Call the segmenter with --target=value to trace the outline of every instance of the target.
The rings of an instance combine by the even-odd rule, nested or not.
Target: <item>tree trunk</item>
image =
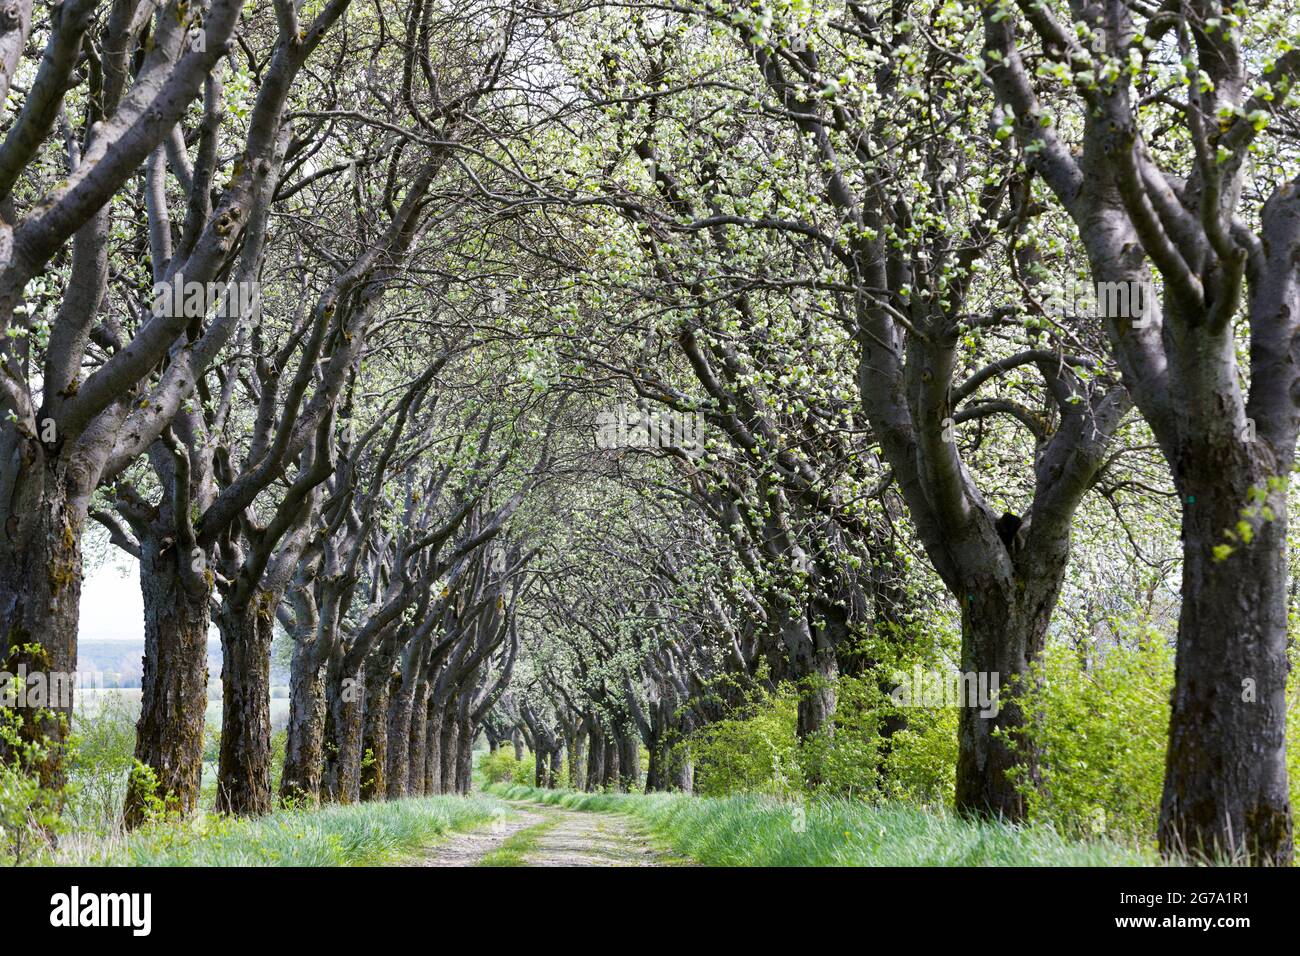
[[[618,743],[613,733],[607,732],[604,738],[604,749],[603,771],[600,782],[600,787],[607,791],[613,791],[618,788],[620,776],[619,772],[620,756]]]
[[[563,784],[563,748],[558,745],[550,751],[550,780],[553,788],[560,788]]]
[[[389,738],[390,697],[392,682],[388,669],[380,667],[368,676],[363,724],[361,772],[359,794],[362,801],[381,800],[387,793],[387,777]]]
[[[282,802],[304,801],[310,805],[316,805],[320,802],[325,726],[325,670],[315,660],[315,648],[309,643],[295,642],[290,667],[290,707],[287,731],[285,762],[281,780],[280,795]]]
[[[693,792],[693,762],[688,745],[680,745],[673,754],[673,788],[679,791],[688,794]]]
[[[549,772],[549,764],[546,758],[544,748],[538,743],[534,750],[534,787],[550,789]]]
[[[458,722],[457,781],[457,792],[463,795],[469,794],[472,784],[474,729],[468,718],[460,718]]]
[[[639,746],[637,738],[631,734],[625,732],[620,734],[617,741],[619,757],[618,787],[621,791],[630,792],[640,790],[640,771]]]
[[[805,615],[789,620],[782,629],[789,662],[790,674],[798,684],[799,696],[796,727],[798,738],[803,741],[825,729],[829,731],[836,704],[835,683],[838,673],[834,646],[825,640],[825,630],[810,628]]]
[[[438,795],[443,793],[442,784],[442,751],[444,712],[442,705],[435,703],[429,705],[426,727],[425,782],[425,795]]]
[[[454,711],[449,708],[443,715],[441,738],[441,793],[449,795],[457,793],[457,764],[459,733],[459,726]]]
[[[158,535],[146,534],[141,539],[140,580],[144,606],[145,646],[140,716],[136,726],[135,760],[153,770],[158,785],[155,793],[147,794],[137,787],[138,779],[133,773],[125,798],[124,821],[129,828],[145,822],[148,796],[165,799],[167,808],[187,815],[196,808],[201,785],[206,701],[210,589],[196,594],[187,589],[175,562],[190,559],[189,555],[179,555],[175,547],[162,546]]]
[[[568,743],[568,749],[569,757],[567,786],[574,790],[582,790],[584,785],[586,756],[585,758],[586,736],[580,727],[572,736]]]
[[[410,788],[411,743],[411,727],[414,703],[413,688],[403,689],[400,678],[394,681],[395,687],[388,710],[387,799],[400,799],[407,796]]]
[[[1026,674],[1030,662],[1037,658],[1042,649],[1062,576],[1050,569],[1056,566],[1043,555],[1044,573],[1034,581],[1017,580],[1017,599],[1010,599],[988,579],[971,584],[962,603],[962,673],[954,687],[959,709],[959,748],[956,772],[956,808],[960,813],[1000,817],[1011,822],[1024,819],[1025,802],[1008,773],[1013,767],[1032,766],[1032,759],[1024,753],[1025,741],[1019,740],[1020,752],[1013,751],[996,731],[1011,732],[1023,726],[1023,716],[1008,688]]]
[[[258,815],[271,811],[270,649],[277,594],[260,590],[248,604],[237,607],[223,607],[219,620],[223,649],[223,708],[217,803],[218,812],[240,815]]]
[[[360,796],[363,722],[365,705],[363,680],[360,673],[347,676],[334,673],[335,668],[331,667],[331,679],[327,681],[327,728],[325,750],[325,780],[328,796],[335,802],[345,804],[359,802]]]
[[[427,781],[426,781],[428,698],[429,689],[426,681],[421,681],[417,686],[411,708],[412,712],[408,734],[409,743],[407,796],[425,796]]]
[[[587,774],[584,789],[589,792],[596,792],[603,786],[605,775],[605,764],[606,744],[603,729],[597,724],[593,723],[589,732],[589,740]]]
[[[668,749],[664,741],[664,735],[661,728],[657,725],[652,728],[650,739],[646,744],[649,760],[645,781],[645,789],[646,793],[665,791],[669,789],[667,770],[668,756]]]
[[[1182,475],[1184,564],[1169,741],[1159,832],[1163,852],[1246,857],[1254,864],[1289,865],[1293,852],[1285,753],[1287,654],[1287,506],[1285,486],[1268,496],[1274,519],[1255,522],[1251,541],[1234,540],[1232,553],[1215,558],[1214,548],[1230,543],[1224,534],[1261,503],[1251,491],[1268,487],[1268,476],[1227,466],[1199,475]],[[1212,452],[1194,457],[1203,462],[1225,460]]]
[[[517,728],[513,728],[511,734],[511,741],[513,746],[516,761],[523,761],[523,748],[522,734]]]
[[[63,751],[72,716],[83,556],[81,551],[86,509],[67,500],[58,471],[36,464],[45,488],[29,492],[37,513],[19,540],[15,540],[12,531],[0,550],[0,662],[9,673],[18,674],[24,667],[29,687],[34,687],[38,674],[51,691],[45,706],[17,709],[20,736],[26,741],[43,741],[49,748],[49,757],[37,768],[42,787],[57,788],[64,782]],[[18,527],[29,516],[10,511],[6,527]],[[14,488],[14,500],[18,500],[19,490]]]

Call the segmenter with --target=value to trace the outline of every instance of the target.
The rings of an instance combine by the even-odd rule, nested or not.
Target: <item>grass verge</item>
[[[1070,842],[1052,830],[965,819],[897,805],[874,805],[848,800],[820,800],[799,804],[758,796],[703,798],[680,794],[598,794],[493,783],[486,792],[508,799],[531,801],[578,810],[626,813],[645,825],[651,834],[675,851],[707,865],[726,866],[1148,866],[1161,864],[1155,852],[1104,841]]]
[[[56,865],[151,866],[364,866],[392,862],[436,841],[447,832],[468,829],[490,821],[504,808],[498,801],[487,797],[443,796],[329,807],[317,810],[281,811],[252,820],[200,815],[186,821],[163,822],[130,834],[109,844],[67,840],[52,857],[37,862]]]

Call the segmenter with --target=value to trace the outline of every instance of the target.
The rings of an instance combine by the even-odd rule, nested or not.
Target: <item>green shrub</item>
[[[532,754],[526,751],[523,759],[516,761],[512,747],[500,747],[495,752],[482,754],[478,762],[478,768],[484,782],[491,784],[501,783],[532,784],[534,775],[534,764]]]
[[[906,726],[892,736],[888,753],[882,762],[881,775],[884,796],[927,807],[946,808],[952,806],[955,790],[955,773],[957,760],[959,711],[955,708],[938,707],[934,708],[911,708],[906,711]]]
[[[792,687],[784,686],[774,691],[758,688],[752,691],[733,717],[707,725],[691,735],[690,745],[695,771],[694,786],[697,793],[707,796],[719,796],[733,793],[752,792],[785,795],[801,792],[804,786],[796,733],[798,694]]]
[[[1012,737],[1013,746],[1037,751],[1037,781],[1022,772],[1017,785],[1026,796],[1031,822],[1048,823],[1065,833],[1104,833],[1147,841],[1154,840],[1161,795],[1173,673],[1173,649],[1153,628],[1138,625],[1132,643],[1109,646],[1092,666],[1086,666],[1078,653],[1061,643],[1049,645],[1022,690],[1027,725]]]
[[[870,681],[852,677],[843,677],[834,682],[836,704],[831,726],[804,740],[798,748],[798,759],[806,792],[832,794],[848,797],[872,794],[878,789],[879,730],[888,700]]]
[[[0,708],[0,864],[19,864],[49,847],[51,837],[67,829],[61,813],[67,789],[41,786],[40,769],[51,753],[51,743],[45,738],[31,739],[29,726],[24,727],[23,718],[15,709]],[[44,709],[28,715],[34,721],[54,716]]]
[[[120,827],[128,779],[134,764],[135,728],[139,706],[124,694],[109,692],[98,696],[93,709],[84,707],[78,711],[74,724],[77,746],[75,757],[70,763],[70,775],[77,786],[64,813],[74,828],[100,834],[110,834]]]
[[[906,729],[894,735],[882,759],[879,735],[883,719],[895,711],[880,678],[871,673],[862,677],[842,677],[836,681],[836,709],[830,730],[799,742],[796,731],[799,693],[789,684],[772,691],[756,689],[732,717],[704,727],[690,737],[696,792],[707,797],[742,793],[766,793],[784,797],[797,794],[906,799],[920,804],[949,805],[953,795],[957,742],[957,710],[953,708],[908,708]]]

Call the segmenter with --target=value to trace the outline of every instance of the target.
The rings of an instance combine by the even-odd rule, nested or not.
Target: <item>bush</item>
[[[77,743],[76,755],[70,764],[70,775],[77,785],[65,814],[76,829],[111,835],[120,827],[127,784],[134,762],[135,730],[138,708],[132,700],[119,693],[109,692],[98,696],[94,712],[84,707],[78,713],[74,725]]]
[[[1099,661],[1089,668],[1073,649],[1058,643],[1048,647],[1022,690],[1027,725],[1011,738],[1014,747],[1037,750],[1037,781],[1022,773],[1017,787],[1026,795],[1031,822],[1048,823],[1068,834],[1108,834],[1151,842],[1155,837],[1161,796],[1173,674],[1173,650],[1155,629],[1138,625],[1132,643],[1108,647]]]
[[[906,726],[892,736],[890,749],[881,766],[883,790],[887,797],[929,807],[951,807],[955,792],[955,773],[957,760],[959,711],[955,707],[908,708]]]
[[[861,677],[841,677],[836,682],[836,709],[831,730],[800,742],[796,736],[799,691],[787,684],[774,691],[756,689],[733,717],[706,726],[691,736],[690,745],[695,765],[695,791],[703,796],[723,796],[739,793],[767,793],[775,795],[830,795],[848,797],[890,797],[925,804],[951,804],[955,778],[957,717],[956,708],[908,708],[906,729],[893,735],[888,752],[882,757],[879,736],[882,720],[894,711],[880,678],[871,674]]]
[[[526,751],[523,759],[516,761],[512,746],[499,747],[495,752],[484,753],[479,759],[478,768],[483,780],[489,784],[506,783],[527,785],[533,783],[534,765],[532,754]]]
[[[50,744],[46,739],[30,740],[22,718],[15,709],[0,709],[0,863],[19,864],[48,847],[52,836],[67,829],[61,815],[66,790],[41,786],[40,767],[50,754]],[[37,720],[49,715],[49,711],[40,711],[31,717]]]
[[[786,684],[773,692],[759,687],[752,691],[733,717],[707,725],[690,736],[690,747],[695,769],[694,789],[703,796],[716,796],[745,792],[785,795],[802,792],[804,785],[796,735],[798,693]]]

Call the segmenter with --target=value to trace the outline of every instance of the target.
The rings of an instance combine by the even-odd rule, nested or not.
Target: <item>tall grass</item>
[[[675,794],[592,794],[495,783],[487,791],[512,800],[527,800],[579,810],[620,812],[634,817],[670,849],[707,865],[728,866],[1129,866],[1160,865],[1153,850],[1124,846],[1107,840],[1073,842],[1046,828],[1024,828],[993,822],[980,822],[899,805],[874,805],[848,800],[820,800],[799,804],[762,796],[704,798]]]
[[[499,801],[486,797],[442,796],[331,807],[312,811],[283,811],[251,820],[200,815],[183,822],[167,821],[110,841],[68,839],[53,856],[35,862],[60,865],[204,866],[364,866],[394,861],[434,842],[448,832],[472,828],[501,815],[506,810]]]

